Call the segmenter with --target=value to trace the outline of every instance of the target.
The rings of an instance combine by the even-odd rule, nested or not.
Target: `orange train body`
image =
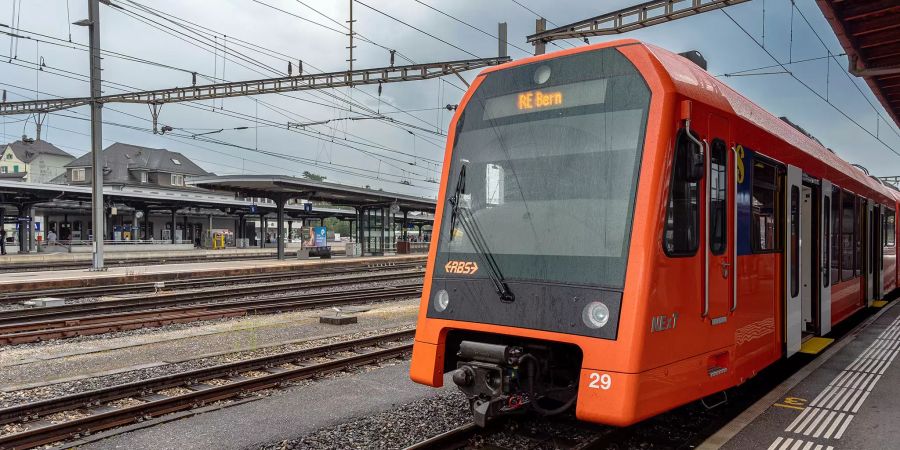
[[[487,415],[507,413],[540,399],[533,380],[516,381],[516,377],[536,377],[544,369],[560,380],[570,371],[576,416],[583,421],[625,426],[742,383],[767,366],[795,352],[800,338],[825,334],[835,325],[897,287],[895,214],[899,194],[842,159],[788,123],[769,114],[682,56],[633,40],[619,40],[523,59],[482,71],[464,97],[450,126],[434,230],[413,352],[411,378],[418,383],[441,387],[446,372],[467,368],[473,375],[497,370],[513,381],[486,391],[468,390],[474,404],[489,402],[495,394],[504,398],[493,407],[484,406]],[[509,155],[529,146],[514,139],[532,123],[537,133],[557,135],[561,123],[528,122],[536,114],[546,121],[581,121],[583,117],[603,117],[607,123],[628,123],[640,108],[622,93],[639,93],[622,61],[627,61],[642,79],[649,94],[638,146],[631,202],[620,202],[631,217],[625,227],[607,224],[597,235],[624,228],[620,255],[606,254],[618,241],[571,261],[563,254],[531,259],[515,252],[515,242],[528,249],[554,247],[578,249],[579,244],[559,243],[576,236],[550,233],[521,234],[518,221],[538,221],[528,208],[553,208],[533,188],[514,184],[531,175],[529,164],[547,169],[539,155],[486,161],[456,155],[472,145],[460,139],[459,133],[478,133],[496,126],[518,127],[496,142]],[[457,209],[467,201],[470,221],[479,220],[487,230],[482,247],[493,250],[502,279],[492,284],[491,261],[464,237],[479,234],[465,223],[465,212]],[[696,148],[704,171],[699,181],[682,181],[681,139],[687,155]],[[465,348],[483,342],[519,348],[496,361]],[[598,299],[610,308],[595,317],[616,331],[587,327],[588,302]],[[615,72],[598,83],[566,66],[567,61]],[[619,161],[610,149],[594,160],[560,151],[559,161]],[[533,374],[518,366],[531,364],[514,353],[538,352]],[[518,208],[517,194],[529,212],[491,218],[506,208]],[[523,109],[523,93],[538,94],[542,100]],[[540,275],[554,273],[555,263],[568,269],[545,284]],[[480,210],[477,206],[481,180],[488,192]],[[437,313],[437,291],[445,291],[444,310]],[[506,282],[515,299],[497,298]],[[613,126],[597,139],[615,141]],[[548,72],[551,87],[535,89]],[[684,199],[685,217],[671,211]],[[494,231],[500,223],[515,239]],[[591,283],[591,267],[597,267],[598,283]],[[685,198],[672,193],[677,179]],[[543,362],[555,358],[558,374]],[[564,358],[552,355],[558,349],[571,350]],[[695,244],[670,243],[680,236]],[[592,113],[589,103],[606,103]],[[451,230],[451,216],[463,224]],[[461,373],[459,383],[474,383]],[[690,144],[688,132],[702,144]],[[607,89],[603,96],[586,90]],[[547,396],[550,405],[565,403]],[[555,77],[571,77],[553,85]],[[591,197],[577,192],[567,197]],[[555,178],[542,183],[565,183]]]

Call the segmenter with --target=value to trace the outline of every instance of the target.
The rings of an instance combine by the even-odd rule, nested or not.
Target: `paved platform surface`
[[[212,258],[247,257],[258,256],[262,258],[276,256],[277,250],[273,244],[265,244],[272,248],[228,248],[219,250],[203,249],[181,250],[141,250],[140,246],[135,246],[134,250],[124,251],[106,252],[106,260],[115,261],[126,259],[131,260],[170,258]],[[49,252],[21,254],[10,252],[6,255],[0,256],[0,266],[9,266],[13,267],[18,264],[29,265],[45,262],[55,263],[66,262],[92,262],[92,253]],[[293,244],[285,249],[287,254],[294,255],[299,248],[299,244]],[[328,244],[337,252],[343,251],[344,243],[333,242]]]
[[[863,449],[900,449],[900,362],[895,362],[900,346],[900,307],[895,300],[886,306],[887,310],[855,335],[844,337],[853,339],[726,443],[720,448],[729,449],[810,450]]]
[[[379,412],[403,404],[438,394],[439,390],[413,383],[409,378],[409,362],[378,368],[362,374],[350,374],[335,378],[319,380],[306,386],[292,388],[276,393],[270,397],[115,436],[79,447],[83,449],[180,449],[203,448],[224,450],[229,449],[243,449],[265,443],[294,438],[327,426],[345,422],[351,419]],[[457,389],[450,383],[445,383],[444,389]]]
[[[333,259],[281,260],[252,260],[206,261],[202,262],[122,267],[115,266],[101,272],[93,272],[88,269],[62,270],[6,273],[0,275],[0,292],[14,292],[45,288],[88,286],[93,285],[195,278],[284,271],[302,269],[306,267],[342,266],[353,264],[384,264],[418,260],[424,262],[424,255],[403,255],[397,256],[363,257],[338,257]]]

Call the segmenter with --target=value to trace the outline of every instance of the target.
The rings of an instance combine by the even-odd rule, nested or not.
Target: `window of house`
[[[14,165],[13,168],[13,173],[19,173],[19,167],[18,165]]]
[[[696,144],[682,130],[677,139],[667,207],[663,244],[666,254],[670,256],[689,256],[695,254],[699,244],[699,206],[700,198],[699,181],[688,181],[690,157],[691,152],[696,150]]]
[[[71,181],[76,182],[80,182],[85,181],[85,169],[83,168],[79,168],[77,169],[72,169],[71,174]]]
[[[140,182],[143,183],[147,183],[148,181],[148,173],[146,172],[140,172]]]
[[[777,251],[779,248],[778,231],[779,203],[777,199],[777,169],[774,165],[759,161],[754,161],[752,176],[752,237],[754,251],[761,252]]]
[[[0,167],[0,173],[7,173],[8,169],[6,166],[2,166],[4,167]]]
[[[172,174],[171,177],[171,184],[175,186],[183,186],[184,184],[184,179],[183,175],[179,174]]]
[[[841,280],[846,281],[851,280],[854,275],[854,266],[855,260],[854,256],[855,242],[855,238],[854,234],[857,221],[855,217],[856,203],[856,196],[845,191],[842,193],[841,202],[841,226],[840,230],[841,252]]]
[[[181,164],[180,160],[176,159],[172,158],[174,159],[171,159],[173,163],[173,164],[177,165],[181,165]]]
[[[7,153],[6,155],[6,159],[8,160],[12,160],[13,156],[13,154],[11,153]]]

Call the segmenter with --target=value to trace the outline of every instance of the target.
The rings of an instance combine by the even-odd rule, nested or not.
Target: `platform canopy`
[[[864,79],[896,124],[900,127],[900,3],[896,0],[868,0],[864,1],[836,0],[816,0],[826,19],[827,19],[848,56],[849,62],[849,72]]]
[[[356,208],[396,204],[402,211],[435,212],[436,200],[373,189],[349,186],[335,183],[315,181],[303,178],[274,175],[236,175],[227,176],[189,177],[185,184],[212,190],[229,191],[238,193],[245,197],[257,197],[274,199],[299,199],[315,202],[326,202],[335,206],[347,206]]]

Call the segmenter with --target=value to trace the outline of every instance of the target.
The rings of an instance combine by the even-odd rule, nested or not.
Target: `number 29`
[[[594,372],[589,374],[590,382],[588,386],[589,388],[607,390],[611,388],[612,380],[609,374],[601,374]]]

